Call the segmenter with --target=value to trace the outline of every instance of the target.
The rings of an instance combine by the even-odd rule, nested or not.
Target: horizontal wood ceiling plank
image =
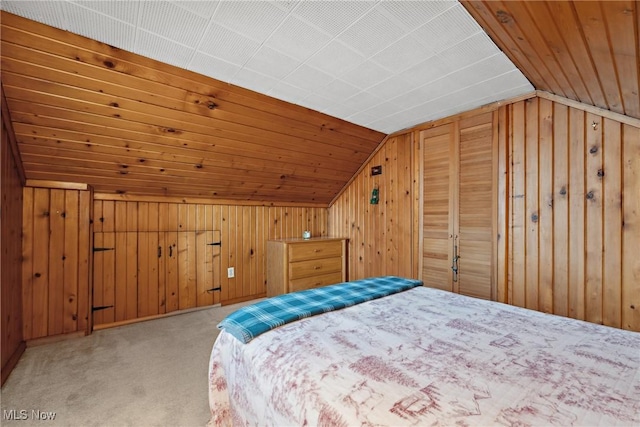
[[[582,27],[585,39],[589,52],[598,75],[600,84],[603,88],[607,104],[607,109],[624,114],[624,107],[621,96],[620,89],[620,85],[615,67],[615,61],[611,49],[611,41],[609,33],[604,20],[602,6],[600,2],[590,2],[574,1],[573,4]]]
[[[314,151],[313,147],[299,147],[301,150],[291,150],[287,148],[266,146],[253,138],[248,142],[227,138],[188,132],[179,133],[163,126],[158,126],[122,121],[116,118],[102,116],[90,113],[75,111],[49,105],[36,105],[18,98],[7,98],[7,102],[10,106],[13,120],[43,126],[54,121],[65,121],[70,126],[66,129],[80,132],[86,125],[93,125],[103,130],[98,134],[103,134],[115,136],[135,133],[138,139],[149,140],[159,142],[167,142],[176,147],[190,148],[199,142],[210,145],[211,150],[224,147],[241,152],[244,150],[276,160],[289,159],[299,159],[303,164],[307,164],[311,167],[332,167],[340,170],[349,171],[353,170],[353,164],[357,159],[356,155],[350,158],[341,158],[332,154],[323,157]]]
[[[3,57],[2,66],[4,70],[35,78],[33,90],[50,91],[59,95],[81,99],[104,105],[115,105],[134,111],[161,111],[158,115],[211,126],[241,125],[283,135],[287,138],[294,134],[299,139],[323,143],[356,150],[369,149],[378,142],[328,131],[323,127],[317,127],[275,114],[260,111],[231,103],[222,104],[216,99],[203,97],[185,90],[178,90],[174,97],[169,97],[171,90],[164,83],[149,87],[149,81],[142,80],[145,86],[127,76],[80,63],[3,41],[2,46]],[[209,102],[217,105],[212,109],[208,109]],[[99,76],[93,75],[97,71],[103,71],[103,75]],[[48,86],[57,82],[59,86]],[[14,85],[19,84],[14,78]],[[115,85],[114,80],[120,81]]]
[[[61,148],[80,151],[79,155],[86,158],[99,157],[103,154],[120,155],[122,163],[144,163],[149,159],[181,163],[196,167],[200,165],[207,167],[237,168],[236,163],[237,155],[221,154],[202,156],[193,156],[195,150],[174,150],[178,153],[172,152],[171,147],[164,147],[162,152],[154,144],[136,143],[98,135],[89,135],[82,133],[18,123],[16,134],[18,141],[24,144],[30,144],[44,148],[42,153],[51,148]],[[247,170],[289,176],[296,176],[342,182],[350,177],[348,173],[332,170],[309,169],[306,165],[295,165],[285,164],[269,159],[250,158],[246,157],[242,161],[242,165],[251,167]]]
[[[50,165],[39,163],[32,163],[30,159],[25,162],[29,164],[30,170],[28,179],[43,179],[43,174],[49,173],[56,176],[54,180],[89,184],[97,191],[108,191],[107,188],[113,188],[124,189],[130,186],[141,188],[148,187],[168,188],[189,193],[196,190],[201,194],[215,195],[226,194],[233,198],[238,197],[252,197],[256,195],[273,194],[286,195],[291,197],[306,198],[313,196],[315,200],[327,201],[328,195],[334,194],[331,190],[327,189],[291,187],[259,184],[254,186],[238,186],[230,185],[226,180],[223,185],[215,182],[209,183],[204,183],[178,176],[159,178],[142,173],[135,172],[127,174],[126,177],[110,171],[101,170],[83,166],[72,166]]]
[[[161,136],[100,125],[103,121],[99,117],[96,124],[90,123],[96,116],[86,114],[80,115],[73,120],[61,118],[61,110],[54,108],[40,108],[38,116],[32,112],[21,112],[20,109],[33,110],[33,106],[18,100],[13,100],[13,117],[19,129],[22,125],[30,127],[28,131],[37,135],[40,129],[47,128],[77,133],[84,136],[84,141],[88,144],[93,144],[94,140],[100,141],[100,137],[107,137],[116,142],[118,147],[126,149],[156,145],[158,151],[176,154],[182,153],[199,157],[225,155],[233,156],[237,160],[233,163],[238,166],[240,158],[248,158],[250,163],[256,160],[273,162],[274,165],[283,164],[283,173],[287,173],[286,167],[298,168],[305,167],[314,173],[320,170],[334,170],[339,176],[342,172],[349,173],[353,168],[352,162],[335,159],[312,158],[301,153],[266,147],[257,143],[248,143],[210,136],[205,136],[187,133],[174,137],[161,135]]]
[[[3,82],[7,98],[20,99],[35,105],[39,104],[58,107],[77,112],[85,112],[108,118],[115,118],[124,126],[130,123],[164,127],[171,130],[175,133],[187,131],[204,135],[215,133],[221,135],[232,135],[241,140],[252,137],[268,147],[282,147],[295,151],[302,151],[311,152],[316,155],[322,155],[345,159],[352,159],[356,156],[364,157],[367,153],[347,148],[315,142],[274,132],[227,122],[222,123],[214,120],[209,124],[200,120],[189,121],[189,117],[174,118],[186,113],[175,112],[171,110],[165,112],[163,108],[147,106],[146,112],[141,112],[125,109],[126,102],[121,100],[113,106],[95,102],[89,94],[69,98],[65,95],[59,95],[53,91],[37,91],[38,82],[32,81],[30,85],[24,85],[20,77],[10,73],[3,77]],[[75,91],[70,88],[67,93]],[[57,85],[51,85],[52,89]]]
[[[160,162],[153,160],[148,160],[142,163],[136,161],[125,163],[121,161],[121,157],[107,154],[96,156],[81,156],[77,150],[71,150],[58,147],[43,147],[36,144],[19,143],[23,161],[33,161],[33,156],[37,156],[46,160],[46,164],[67,165],[92,165],[94,169],[110,170],[124,175],[136,171],[164,176],[180,176],[197,181],[201,179],[224,180],[243,185],[253,183],[257,184],[261,183],[279,185],[310,186],[309,187],[317,186],[319,181],[317,178],[286,175],[269,174],[253,170],[239,170],[231,167],[223,168],[209,168],[203,165],[197,166],[175,162]],[[340,181],[333,180],[333,189],[340,185]]]
[[[43,25],[9,14],[3,13],[3,29],[2,38],[9,37],[15,42],[37,47],[75,61],[84,62],[102,68],[200,94],[222,99],[232,95],[239,99],[229,101],[244,105],[251,105],[266,112],[280,112],[282,116],[303,122],[311,123],[332,133],[341,133],[379,142],[385,136],[381,133],[316,112],[245,89],[125,51],[64,31]],[[34,45],[30,39],[34,34],[40,36],[40,41]],[[5,36],[5,32],[13,28],[22,35],[12,33]],[[217,91],[221,93],[211,93]]]

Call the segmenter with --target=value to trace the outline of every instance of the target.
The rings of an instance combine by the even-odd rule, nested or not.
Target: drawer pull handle
[[[314,252],[316,253],[321,252],[321,249],[315,249]]]
[[[316,270],[321,269],[321,266],[315,266],[314,269]]]

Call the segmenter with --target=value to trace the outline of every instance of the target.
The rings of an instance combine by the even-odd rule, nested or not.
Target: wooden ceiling
[[[287,203],[328,206],[384,139],[383,134],[335,118],[133,54],[66,32],[3,12],[1,18],[2,84],[27,178],[92,184],[97,192],[208,198],[279,204]],[[464,6],[537,89],[635,118],[640,118],[640,14],[637,1],[461,1]]]
[[[463,5],[537,89],[636,118],[640,118],[640,15],[637,1],[506,1],[482,0],[478,1],[462,1]]]
[[[377,147],[386,135],[323,114],[114,48],[101,43],[3,12],[1,18],[2,84],[27,179],[64,181],[91,184],[96,192],[190,197],[327,206]]]

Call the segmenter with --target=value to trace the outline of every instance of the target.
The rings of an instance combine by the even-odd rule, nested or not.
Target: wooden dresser
[[[348,280],[347,275],[346,238],[337,238],[319,237],[305,240],[300,238],[293,239],[271,240],[267,242],[267,296],[269,297],[281,294],[344,282]]]

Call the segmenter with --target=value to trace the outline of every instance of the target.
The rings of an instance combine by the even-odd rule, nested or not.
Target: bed
[[[270,322],[260,307],[247,309],[253,319],[249,331],[259,323],[273,324],[257,333],[234,330],[235,321],[223,322],[211,353],[209,372],[210,425],[341,426],[459,425],[465,426],[514,425],[595,426],[640,425],[640,333],[612,328],[419,286],[420,282],[393,276],[331,286],[334,293],[349,289],[355,283],[375,290],[378,280],[412,284],[405,289],[360,301],[293,315],[285,303],[283,311],[302,319]],[[267,306],[278,306],[281,300],[268,299]],[[295,293],[307,298],[321,299],[314,294]],[[238,320],[244,313],[234,313]]]

